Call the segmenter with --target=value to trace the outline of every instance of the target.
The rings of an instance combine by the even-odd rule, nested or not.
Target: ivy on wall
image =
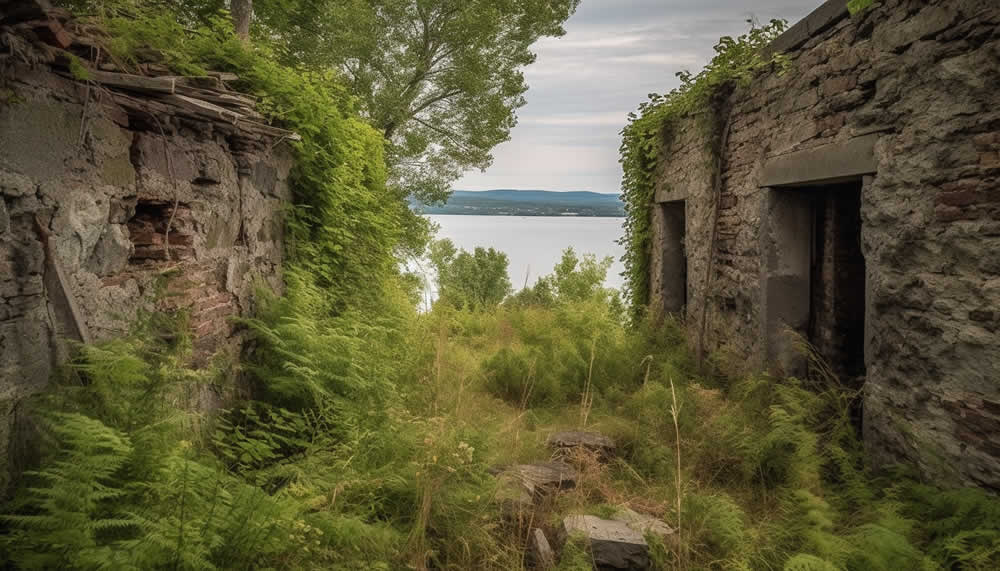
[[[662,152],[672,127],[678,119],[701,113],[704,127],[710,130],[725,122],[712,114],[714,98],[726,87],[749,84],[756,71],[773,64],[783,65],[781,54],[766,54],[764,48],[787,28],[785,20],[772,20],[764,26],[758,26],[752,20],[750,31],[735,38],[724,36],[714,48],[716,55],[697,75],[687,71],[677,73],[681,85],[665,95],[649,94],[649,100],[641,104],[637,111],[629,114],[629,124],[621,131],[620,162],[623,168],[622,197],[626,210],[625,233],[620,243],[626,248],[622,260],[625,266],[625,295],[631,306],[633,318],[641,317],[649,300],[649,259],[651,251],[651,210],[655,185],[655,168],[663,158]],[[710,143],[717,137],[709,137]]]
[[[189,30],[169,13],[150,9],[126,12],[101,23],[109,28],[112,40],[108,47],[117,59],[128,64],[141,54],[152,51],[175,72],[187,75],[204,75],[207,69],[235,72],[239,77],[238,88],[259,97],[258,110],[301,135],[302,141],[285,143],[294,148],[295,166],[291,174],[293,201],[287,219],[286,245],[291,263],[286,266],[286,274],[297,273],[297,279],[286,280],[292,284],[302,282],[327,292],[332,310],[375,301],[381,290],[373,285],[386,283],[398,275],[397,251],[420,249],[429,237],[428,225],[411,212],[402,196],[387,185],[383,137],[360,116],[355,98],[348,93],[337,73],[293,68],[279,64],[267,45],[248,45],[234,37],[228,19],[218,16],[209,19],[208,25]]]

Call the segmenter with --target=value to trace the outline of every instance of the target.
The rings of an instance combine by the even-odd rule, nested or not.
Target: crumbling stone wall
[[[862,249],[867,273],[864,295],[865,335],[864,436],[873,459],[880,463],[903,461],[917,466],[926,476],[943,483],[970,484],[1000,490],[1000,178],[1000,5],[993,0],[884,0],[862,15],[848,16],[844,2],[829,1],[771,45],[787,57],[787,68],[767,70],[730,96],[731,115],[727,143],[721,151],[721,193],[714,197],[708,170],[715,155],[697,118],[690,118],[670,135],[662,152],[656,201],[686,200],[687,212],[688,298],[685,317],[696,338],[703,309],[707,311],[706,345],[759,368],[780,369],[767,323],[782,311],[777,294],[766,289],[784,270],[771,251],[776,231],[792,231],[776,205],[789,195],[788,186],[853,180],[861,184]],[[655,251],[651,260],[652,302],[657,304],[659,268]],[[704,271],[710,254],[715,262],[708,280]]]
[[[3,99],[0,103],[0,441],[0,459],[6,459],[11,427],[21,401],[44,387],[66,350],[65,339],[104,339],[125,333],[141,309],[184,310],[189,312],[198,362],[220,351],[235,353],[240,344],[229,318],[251,309],[257,284],[279,289],[283,247],[283,205],[289,198],[287,179],[292,160],[287,147],[272,139],[208,121],[168,113],[162,105],[151,112],[117,105],[108,92],[56,75],[43,66],[36,69],[10,63],[3,71]],[[196,407],[211,407],[219,396],[209,389],[198,393]],[[48,250],[42,238],[49,233]]]

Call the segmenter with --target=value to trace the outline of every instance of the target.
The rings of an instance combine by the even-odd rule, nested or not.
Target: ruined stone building
[[[657,170],[650,269],[651,304],[684,316],[687,326],[706,348],[760,369],[797,376],[815,373],[796,339],[806,339],[845,384],[863,388],[863,434],[875,463],[898,461],[917,466],[924,475],[943,483],[972,484],[1000,491],[1000,3],[995,0],[884,0],[851,17],[843,0],[830,0],[776,39],[769,48],[787,59],[786,66],[775,65],[729,95],[721,106],[718,133],[691,116],[666,134]]]
[[[250,107],[253,101],[224,87],[225,74],[202,78],[167,77],[167,70],[151,64],[128,74],[94,70],[89,82],[74,80],[67,71],[63,48],[87,51],[92,43],[46,15],[26,15],[37,19],[25,23],[5,22],[0,75],[0,491],[4,483],[11,432],[22,400],[44,387],[67,350],[67,340],[90,341],[123,335],[141,310],[184,310],[190,317],[197,359],[240,347],[229,318],[248,310],[257,284],[281,288],[280,270],[283,252],[283,204],[288,198],[287,176],[292,165],[290,148],[280,142],[293,134],[263,124]],[[208,407],[220,397],[212,389],[189,394],[195,408]]]

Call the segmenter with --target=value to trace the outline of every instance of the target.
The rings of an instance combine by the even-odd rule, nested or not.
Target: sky
[[[484,172],[470,170],[453,188],[465,190],[509,189],[580,190],[610,193],[620,192],[621,170],[618,160],[619,134],[630,113],[652,93],[667,93],[679,83],[674,73],[683,70],[698,71],[713,57],[713,47],[722,35],[736,36],[747,31],[749,17],[763,23],[777,17],[795,23],[821,4],[822,0],[582,0],[577,12],[565,23],[566,34],[559,38],[544,38],[533,46],[538,60],[524,71],[529,88],[526,105],[518,109],[518,125],[511,131],[511,140],[494,149],[494,164]]]

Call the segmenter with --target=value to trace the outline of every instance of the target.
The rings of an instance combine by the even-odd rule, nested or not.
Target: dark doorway
[[[685,207],[685,201],[659,203],[660,211],[662,238],[661,248],[662,264],[660,291],[663,308],[666,312],[681,315],[687,303],[687,258],[685,248],[686,222]]]
[[[769,189],[766,215],[762,225],[763,268],[764,332],[769,360],[778,365],[782,373],[792,375],[820,376],[832,372],[845,385],[860,386],[865,373],[864,349],[865,343],[866,273],[861,241],[861,179],[843,183],[773,188]],[[818,360],[811,360],[788,332],[807,340]]]
[[[813,207],[813,246],[810,281],[810,312],[808,334],[809,341],[843,383],[855,386],[865,373],[864,353],[865,301],[865,262],[861,247],[861,182],[824,187],[811,191]]]

